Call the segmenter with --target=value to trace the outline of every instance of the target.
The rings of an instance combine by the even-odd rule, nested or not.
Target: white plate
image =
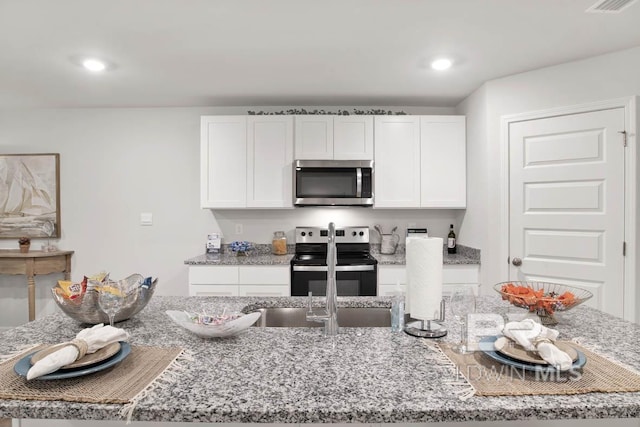
[[[252,326],[261,316],[261,312],[253,312],[221,325],[205,325],[193,323],[188,314],[183,311],[168,310],[166,313],[174,322],[200,337],[205,338],[209,338],[226,337],[238,334]]]

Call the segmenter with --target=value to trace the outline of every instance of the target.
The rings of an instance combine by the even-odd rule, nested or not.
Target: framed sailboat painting
[[[0,154],[0,238],[17,238],[21,237],[40,238],[60,238],[60,178],[59,153],[51,154]]]

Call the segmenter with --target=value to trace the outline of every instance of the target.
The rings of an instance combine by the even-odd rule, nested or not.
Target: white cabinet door
[[[195,265],[189,267],[189,296],[290,296],[290,266],[277,265],[257,266],[247,266]]]
[[[196,265],[189,267],[189,283],[193,285],[224,284],[238,284],[239,282],[238,266],[224,266]]]
[[[415,208],[420,207],[420,116],[375,116],[374,121],[375,131],[374,129],[375,142],[374,146],[375,176],[375,195],[374,208]]]
[[[189,296],[238,296],[239,271],[238,266],[224,266],[197,265],[189,267]]]
[[[312,160],[316,160],[333,159],[333,148],[334,144],[333,137],[333,116],[318,116],[310,115],[308,116],[295,116],[295,159]]]
[[[465,116],[422,116],[420,128],[421,150],[421,206],[429,208],[466,208],[466,143]]]
[[[189,291],[190,296],[239,296],[239,285],[198,285],[196,286],[191,286]]]
[[[266,266],[243,266],[239,267],[239,274],[238,283],[242,285],[284,285],[288,286],[290,279],[290,266],[268,265]]]
[[[373,116],[361,115],[351,115],[347,116],[333,116],[333,159],[356,160],[373,160],[374,156]]]
[[[201,208],[241,208],[246,206],[246,169],[247,147],[247,120],[245,116],[202,116],[201,121]]]
[[[273,266],[241,266],[239,269],[239,296],[290,296],[290,266]]]
[[[261,208],[293,208],[292,199],[293,126],[293,116],[249,116],[247,120],[247,195],[246,206]]]
[[[253,296],[276,297],[283,297],[290,296],[290,291],[288,285],[239,285],[239,296]]]
[[[443,266],[443,295],[450,295],[454,288],[461,286],[465,286],[471,288],[477,296],[478,292],[479,282],[479,266],[476,264],[452,265],[447,264]],[[396,284],[400,284],[400,290],[406,293],[406,265],[378,265],[378,296],[390,296],[397,289]]]

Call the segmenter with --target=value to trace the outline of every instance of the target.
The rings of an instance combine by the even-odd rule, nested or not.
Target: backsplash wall
[[[453,223],[457,234],[464,210],[401,210],[362,208],[357,207],[345,208],[297,208],[289,210],[211,210],[212,214],[218,227],[211,232],[222,232],[225,244],[235,240],[246,240],[256,243],[270,243],[274,231],[280,230],[285,231],[289,243],[294,243],[294,230],[296,226],[319,226],[326,227],[332,220],[337,227],[348,226],[368,226],[371,230],[371,243],[379,243],[380,239],[378,233],[372,228],[376,224],[381,225],[384,233],[390,232],[394,226],[398,227],[396,232],[403,238],[408,227],[427,227],[430,236],[446,238],[449,230],[449,225]],[[237,226],[242,229],[242,233],[236,233]],[[207,237],[203,235],[202,240],[203,247]]]

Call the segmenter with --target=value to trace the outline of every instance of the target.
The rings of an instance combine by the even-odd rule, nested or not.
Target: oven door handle
[[[351,265],[349,266],[336,266],[335,271],[340,272],[375,271],[375,265]],[[313,266],[295,265],[291,267],[293,271],[308,272],[324,272],[328,271],[328,266]]]

